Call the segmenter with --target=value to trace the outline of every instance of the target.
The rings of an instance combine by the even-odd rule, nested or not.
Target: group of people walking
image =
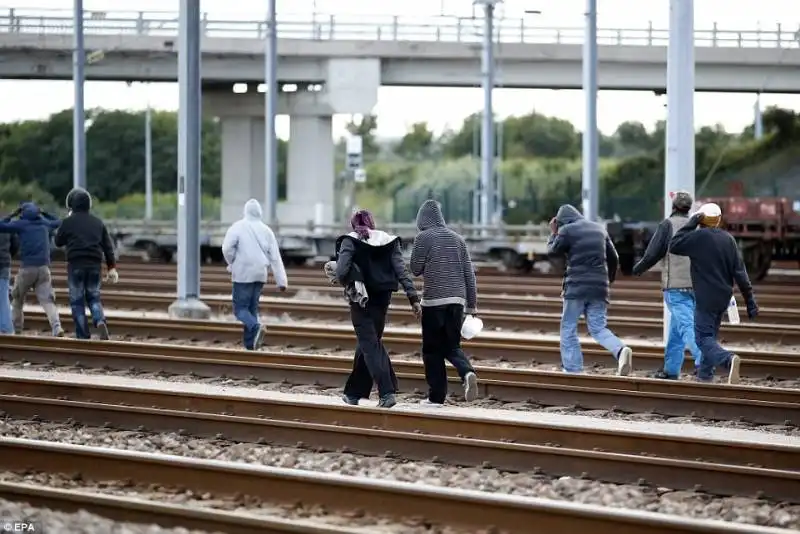
[[[681,191],[671,195],[672,214],[660,223],[643,256],[633,269],[634,275],[641,275],[660,262],[664,303],[669,313],[670,328],[665,346],[664,366],[652,374],[652,378],[679,379],[687,347],[693,356],[696,376],[699,381],[711,381],[716,367],[728,372],[728,383],[739,383],[740,357],[720,346],[717,339],[720,327],[732,297],[734,283],[738,286],[745,300],[748,315],[751,320],[757,316],[758,308],[750,281],[735,239],[720,227],[721,211],[717,204],[704,204],[693,216],[689,214],[694,203],[690,193]],[[609,301],[609,286],[614,282],[618,264],[618,255],[606,231],[600,224],[586,220],[573,206],[564,205],[550,223],[551,235],[548,241],[549,254],[566,257],[566,271],[563,283],[563,308],[560,333],[562,367],[565,372],[578,373],[583,372],[583,358],[577,332],[577,323],[580,316],[585,316],[589,333],[594,340],[612,354],[618,363],[617,375],[627,376],[632,368],[632,350],[607,328],[607,309]]]
[[[86,310],[88,306],[95,327],[102,339],[109,339],[109,333],[100,297],[102,263],[106,263],[107,271],[106,280],[112,283],[119,282],[113,243],[103,221],[91,213],[92,202],[90,194],[82,188],[75,188],[67,195],[66,204],[69,214],[62,220],[42,210],[33,202],[22,203],[14,212],[0,222],[0,334],[11,334],[22,331],[24,324],[23,308],[27,293],[33,291],[48,320],[53,336],[65,336],[55,298],[50,268],[51,258],[51,237],[54,232],[54,245],[65,249],[67,263],[69,301],[77,339],[91,339]],[[11,260],[18,255],[20,266],[11,289]]]

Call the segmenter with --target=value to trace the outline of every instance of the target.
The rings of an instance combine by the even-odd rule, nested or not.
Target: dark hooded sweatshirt
[[[108,269],[113,269],[115,265],[114,247],[109,234],[102,220],[90,213],[92,202],[89,193],[81,189],[72,189],[67,198],[67,207],[71,209],[73,213],[64,219],[55,237],[55,246],[60,247],[65,247],[67,262],[70,267],[90,269],[100,269],[104,258]]]
[[[360,239],[355,232],[340,237],[336,243],[336,276],[342,286],[346,286],[353,281],[361,279],[367,289],[368,294],[397,291],[398,283],[402,285],[408,299],[413,304],[419,301],[413,282],[407,272],[403,261],[400,238],[378,230],[371,230],[368,240]]]
[[[61,221],[47,214],[43,214],[35,203],[29,202],[21,205],[20,219],[11,221],[9,217],[0,222],[0,232],[15,234],[19,236],[20,255],[22,267],[41,267],[50,265],[50,232],[59,225]]]
[[[562,205],[558,211],[556,217],[559,231],[548,239],[548,253],[566,256],[566,270],[563,284],[564,292],[563,296],[567,299],[592,300],[608,300],[610,283],[614,281],[618,265],[618,255],[605,229],[599,224],[585,219],[577,209],[570,205]]]
[[[698,309],[716,314],[725,311],[733,294],[733,282],[737,284],[747,303],[753,301],[753,289],[735,239],[725,230],[718,228],[697,228],[700,220],[696,214],[671,239],[669,251],[673,254],[690,257],[691,263],[690,273]]]
[[[433,200],[426,200],[420,208],[417,217],[417,225],[419,232],[414,241],[410,263],[411,272],[416,276],[422,275],[424,279],[422,306],[439,306],[458,304],[464,306],[464,312],[470,314],[477,312],[477,297],[475,273],[466,244],[462,236],[446,227],[439,203]]]

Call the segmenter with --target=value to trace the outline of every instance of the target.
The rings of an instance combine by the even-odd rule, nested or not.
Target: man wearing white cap
[[[696,300],[695,321],[695,335],[697,344],[703,354],[697,378],[702,381],[712,381],[715,367],[720,367],[728,371],[728,383],[739,383],[740,357],[719,346],[717,338],[722,320],[732,297],[734,281],[739,288],[746,302],[748,317],[752,320],[758,315],[758,307],[753,294],[753,289],[736,242],[728,232],[719,228],[721,221],[721,209],[717,204],[707,203],[702,206],[671,239],[669,252],[681,256],[688,256],[691,261],[690,273]]]

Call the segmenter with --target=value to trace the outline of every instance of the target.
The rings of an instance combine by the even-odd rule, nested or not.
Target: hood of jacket
[[[380,230],[369,230],[369,238],[366,240],[361,240],[356,232],[351,232],[347,235],[357,241],[376,247],[381,247],[390,244],[399,238],[396,236]]]
[[[584,219],[584,217],[576,208],[571,205],[565,204],[560,207],[556,215],[556,220],[559,227]]]
[[[249,221],[262,221],[263,213],[262,208],[259,202],[255,199],[250,199],[245,203],[244,207],[243,218]]]
[[[35,203],[31,202],[27,202],[22,204],[21,209],[21,213],[20,218],[26,220],[32,221],[40,219],[40,209]]]
[[[440,205],[436,200],[429,199],[422,204],[418,212],[416,221],[418,230],[421,231],[436,227],[445,227],[446,225],[444,218],[442,214]]]
[[[76,212],[89,212],[92,207],[92,201],[90,193],[81,187],[76,187],[69,192],[66,198],[66,207],[70,210]]]

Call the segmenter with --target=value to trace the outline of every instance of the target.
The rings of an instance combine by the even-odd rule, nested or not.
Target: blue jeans
[[[14,334],[14,328],[12,318],[11,304],[9,295],[10,289],[10,278],[0,278],[0,334]]]
[[[246,349],[253,350],[256,336],[260,328],[259,317],[259,301],[261,292],[264,284],[262,282],[242,283],[234,282],[232,296],[234,316],[243,324],[243,342]]]
[[[670,314],[670,329],[665,347],[664,364],[664,372],[668,375],[674,377],[679,376],[683,364],[685,349],[688,347],[694,359],[695,366],[699,367],[702,359],[701,354],[695,340],[694,318],[695,310],[695,302],[694,293],[689,290],[667,289],[664,293],[664,302]]]
[[[564,299],[560,330],[560,345],[563,371],[574,373],[579,373],[583,371],[583,356],[577,331],[578,321],[581,315],[585,316],[589,333],[595,341],[609,351],[617,360],[624,343],[607,328],[607,303],[603,300]]]
[[[731,358],[733,354],[720,346],[717,340],[719,330],[725,310],[713,312],[695,309],[695,335],[698,347],[702,353],[701,365],[698,370],[698,379],[702,381],[709,381],[713,378],[715,367],[720,367],[726,371],[730,371]]]
[[[68,281],[69,299],[73,321],[75,326],[75,335],[77,339],[91,339],[86,312],[86,307],[88,306],[95,327],[106,322],[100,296],[101,271],[99,266],[95,268],[76,267],[68,266]]]

